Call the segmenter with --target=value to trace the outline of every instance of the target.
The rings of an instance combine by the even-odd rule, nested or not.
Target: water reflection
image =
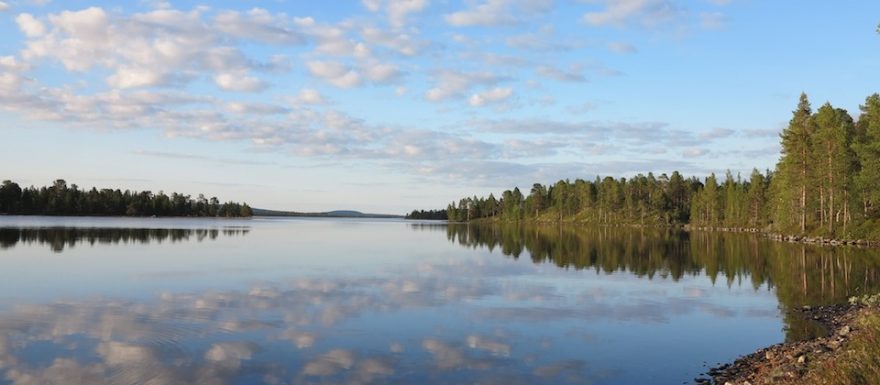
[[[214,236],[250,234],[215,247],[137,248],[141,258],[115,258],[131,249],[92,249],[82,258],[47,258],[72,264],[69,272],[93,279],[40,283],[65,289],[79,285],[95,285],[90,293],[62,301],[59,294],[31,301],[12,298],[0,308],[0,384],[352,384],[628,384],[645,383],[682,384],[705,370],[699,363],[722,361],[784,339],[778,308],[831,301],[877,286],[877,261],[870,253],[853,249],[823,249],[773,243],[755,237],[655,230],[494,227],[419,225],[371,224],[295,221],[248,222],[254,229],[217,229]],[[189,230],[189,238],[172,236],[177,230],[148,230],[145,238],[142,229],[80,230],[68,238],[18,230],[10,254],[30,263],[27,249],[60,243],[117,244],[212,239],[210,230]],[[151,291],[125,297],[123,279],[109,283],[94,279],[95,271],[106,270],[105,278],[188,262],[187,270],[211,269],[222,263],[226,269],[272,266],[271,274],[261,270],[243,275],[211,275],[204,286],[179,285],[195,279],[188,275],[170,275],[148,286]],[[6,264],[4,280],[53,276],[33,273],[47,268],[39,263]],[[785,315],[788,339],[813,333],[809,324]],[[362,263],[354,268],[344,268],[351,261]]]
[[[173,229],[151,228],[91,228],[69,227],[16,228],[0,227],[0,250],[13,248],[19,243],[28,245],[35,244],[47,245],[55,252],[62,252],[67,247],[73,247],[78,244],[100,245],[119,244],[148,244],[152,242],[161,243],[166,241],[175,242],[214,240],[221,236],[237,236],[246,235],[250,230],[246,227],[235,226],[218,229]]]
[[[448,240],[469,248],[484,247],[490,250],[500,249],[501,254],[518,260],[525,251],[535,264],[549,263],[565,269],[589,270],[607,274],[624,272],[649,279],[660,278],[678,281],[685,277],[708,276],[713,283],[719,280],[727,285],[750,284],[757,290],[763,285],[775,290],[781,305],[787,309],[795,309],[805,305],[817,305],[844,302],[851,296],[880,291],[880,261],[877,250],[852,247],[831,247],[784,243],[767,240],[759,235],[703,232],[687,232],[675,229],[559,226],[526,226],[510,225],[494,226],[454,225],[444,226],[413,224],[413,229],[446,231]],[[818,333],[815,325],[789,313],[787,319],[790,339],[806,338]]]
[[[368,315],[372,317],[450,305],[491,296],[534,301],[533,287],[510,288],[488,283],[473,282],[462,288],[470,280],[448,277],[427,279],[296,279],[283,286],[257,286],[248,291],[187,294],[165,293],[151,303],[99,300],[20,306],[0,316],[0,365],[9,384],[223,384],[246,383],[287,384],[459,383],[463,379],[473,383],[540,384],[587,383],[608,374],[590,371],[583,360],[545,360],[541,355],[553,346],[548,339],[532,345],[528,339],[499,328],[485,334],[477,332],[459,334],[431,327],[428,332],[418,331],[420,325],[411,325],[406,333],[398,323],[385,325],[400,332],[378,333],[388,340],[371,341],[369,346],[362,345],[366,335],[352,329],[351,321]]]

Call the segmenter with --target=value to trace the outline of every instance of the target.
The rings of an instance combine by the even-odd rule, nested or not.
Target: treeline
[[[0,213],[19,215],[121,216],[203,217],[249,217],[253,215],[252,209],[245,203],[228,202],[222,203],[215,197],[208,199],[201,194],[197,197],[175,193],[167,195],[162,192],[155,194],[149,191],[134,191],[114,189],[98,189],[82,190],[75,184],[67,185],[66,181],[59,179],[54,182],[52,186],[38,188],[34,187],[21,188],[18,184],[8,180],[3,181],[0,187]]]
[[[847,111],[826,103],[814,112],[806,94],[802,94],[788,126],[781,134],[782,153],[776,169],[762,172],[755,170],[746,178],[728,172],[721,181],[714,173],[707,178],[685,177],[676,171],[669,175],[641,174],[631,178],[598,177],[594,180],[561,180],[552,185],[535,184],[525,194],[517,188],[503,192],[500,197],[466,197],[447,206],[449,221],[466,221],[487,218],[503,221],[569,221],[614,224],[641,224],[650,225],[687,224],[706,227],[750,228],[794,234],[833,237],[861,237],[880,238],[880,106],[880,94],[870,95],[861,107],[857,121]]]
[[[405,219],[420,220],[447,220],[448,218],[446,210],[440,209],[442,210],[414,210],[410,213],[405,216]]]

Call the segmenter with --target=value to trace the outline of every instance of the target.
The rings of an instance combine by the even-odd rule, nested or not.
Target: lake
[[[815,336],[823,331],[789,311],[802,306],[833,303],[880,288],[880,257],[876,251],[844,247],[834,248],[778,243],[753,235],[604,227],[546,226],[483,226],[389,220],[255,218],[235,220],[207,219],[0,217],[0,384],[508,384],[689,384],[708,367],[771,344]]]

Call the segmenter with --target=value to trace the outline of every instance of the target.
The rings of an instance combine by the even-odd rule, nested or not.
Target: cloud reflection
[[[419,274],[405,276],[332,278],[310,277],[293,279],[284,284],[256,286],[244,291],[189,293],[164,293],[150,301],[121,301],[100,299],[18,306],[0,314],[0,368],[10,384],[98,384],[147,383],[156,385],[193,383],[222,385],[242,382],[274,384],[367,384],[412,382],[457,383],[462,378],[479,379],[481,383],[588,383],[590,376],[583,361],[547,360],[536,353],[553,347],[552,333],[535,341],[505,331],[503,326],[518,322],[552,322],[569,319],[662,322],[678,314],[699,311],[731,317],[737,312],[691,298],[673,298],[652,303],[626,301],[627,291],[587,291],[594,296],[564,296],[554,286],[536,283],[507,284],[503,279],[482,276],[481,266],[510,262],[503,259],[476,259],[422,263]],[[437,326],[421,331],[399,319],[389,330],[372,336],[371,320],[403,314],[429,314]],[[443,314],[446,309],[472,307],[463,318]],[[502,325],[493,332],[479,331],[480,325]]]

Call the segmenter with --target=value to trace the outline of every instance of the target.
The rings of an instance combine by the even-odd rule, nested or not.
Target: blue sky
[[[1,0],[0,7],[0,177],[42,186],[59,177],[80,185],[203,193],[267,208],[298,210],[358,209],[364,211],[401,213],[416,208],[438,208],[459,197],[569,179],[680,171],[690,176],[773,167],[778,157],[778,132],[785,126],[801,92],[807,92],[816,108],[827,100],[857,116],[859,104],[880,85],[880,3],[875,1],[635,0],[421,0],[186,2],[109,2]]]

